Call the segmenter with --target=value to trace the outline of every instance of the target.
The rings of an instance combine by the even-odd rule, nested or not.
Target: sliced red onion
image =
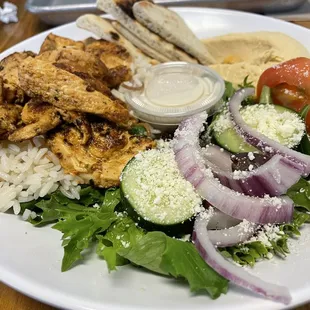
[[[304,176],[309,175],[310,171],[310,156],[301,153],[293,150],[273,140],[258,132],[254,129],[247,125],[243,119],[239,111],[242,101],[248,97],[254,94],[254,88],[246,88],[238,91],[233,95],[229,103],[229,109],[233,123],[236,125],[236,129],[239,134],[244,138],[246,142],[260,150],[265,153],[272,155],[279,154],[285,157],[297,165],[302,171]]]
[[[251,171],[235,171],[234,173],[227,171],[228,169],[224,166],[225,170],[223,170],[214,164],[214,160],[209,154],[217,155],[216,158],[224,159],[224,156],[229,156],[229,153],[223,150],[220,154],[213,145],[206,148],[207,149],[202,149],[203,158],[207,167],[210,167],[215,176],[225,186],[238,192],[251,196],[264,197],[264,195],[277,196],[285,194],[290,187],[298,182],[302,174],[302,171],[299,166],[292,163],[289,159],[277,154],[270,158],[266,163]],[[225,158],[226,166],[231,165],[231,160],[226,158]]]
[[[289,290],[285,287],[266,282],[259,278],[246,272],[243,268],[233,264],[224,258],[221,254],[217,252],[210,240],[208,235],[209,233],[206,228],[210,218],[212,215],[212,211],[211,214],[204,213],[198,216],[195,222],[194,227],[193,235],[192,237],[196,247],[201,256],[206,262],[210,266],[221,275],[233,283],[244,288],[252,291],[274,301],[289,304],[291,300],[291,296]]]
[[[207,226],[209,239],[215,246],[219,247],[223,247],[232,246],[239,243],[243,242],[249,239],[254,233],[256,229],[257,225],[249,222],[245,220],[241,221],[235,219],[215,209],[213,215],[210,219]],[[233,220],[235,222],[233,225]],[[221,229],[218,228],[221,227]]]
[[[220,169],[221,171],[232,172],[232,166],[231,153],[218,146],[213,144],[210,144],[203,148],[202,149],[202,154],[205,161],[208,167],[216,169]]]
[[[245,220],[239,224],[233,227],[225,229],[217,230],[208,230],[208,233],[210,240],[215,246],[220,247],[226,247],[235,245],[239,243],[247,241],[250,237],[252,237],[256,229],[257,225],[258,224],[251,223]]]
[[[204,198],[213,206],[228,215],[241,220],[245,219],[251,222],[264,224],[269,223],[276,223],[291,222],[293,214],[293,202],[290,198],[285,196],[281,197],[266,197],[262,198],[256,197],[251,197],[232,190],[224,186],[216,179],[215,179],[211,170],[206,168],[201,153],[198,136],[203,127],[204,122],[206,118],[206,113],[201,113],[187,119],[181,123],[180,127],[176,130],[174,144],[175,157],[179,168],[184,177],[195,187],[200,196]]]
[[[215,209],[214,212],[214,213],[208,224],[208,229],[216,229],[220,230],[232,227],[237,225],[242,221],[229,216],[226,214],[220,211]]]

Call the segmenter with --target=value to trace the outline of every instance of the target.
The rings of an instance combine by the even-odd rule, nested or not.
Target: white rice
[[[0,147],[0,212],[5,212],[12,207],[15,214],[19,214],[21,210],[20,203],[32,201],[50,194],[58,189],[68,198],[79,199],[79,192],[81,188],[78,184],[84,182],[81,178],[74,176],[66,175],[60,165],[58,158],[45,147],[43,137],[35,137],[33,140],[15,144],[7,142],[1,142]],[[23,215],[23,219],[36,216],[34,212],[27,210]]]

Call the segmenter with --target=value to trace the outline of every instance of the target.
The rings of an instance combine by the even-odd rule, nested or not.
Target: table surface
[[[19,23],[12,23],[5,25],[0,22],[0,52],[1,52],[14,45],[34,35],[50,28],[49,26],[43,23],[35,16],[29,13],[24,10],[24,4],[27,0],[10,0],[10,2],[17,4],[18,8]],[[41,303],[21,294],[5,285],[0,282],[0,310],[55,310],[55,308]],[[310,28],[310,21],[299,21],[294,23]],[[297,308],[294,310],[310,310],[310,302],[309,304]],[[1,6],[5,0],[0,0],[0,4]]]

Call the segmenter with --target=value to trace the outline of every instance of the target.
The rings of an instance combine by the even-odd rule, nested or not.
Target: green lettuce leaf
[[[193,244],[188,242],[185,242],[168,237],[166,237],[166,249],[164,253],[160,267],[165,271],[176,278],[181,277],[186,279],[189,283],[192,292],[198,292],[202,290],[206,290],[212,298],[217,298],[223,293],[227,293],[228,281],[221,276],[208,265],[205,262],[201,257]]]
[[[227,81],[225,81],[225,89],[222,99],[223,99],[225,103],[226,102],[232,97],[235,92],[235,90],[232,83]]]
[[[283,257],[289,254],[289,250],[287,242],[289,237],[296,237],[300,236],[300,229],[304,224],[310,220],[310,214],[294,210],[294,217],[292,223],[280,225],[280,231],[284,233],[279,234],[279,238],[277,241],[269,240],[272,246],[268,246],[259,241],[255,241],[233,246],[220,249],[223,256],[233,259],[236,262],[241,265],[247,265],[254,266],[256,262],[260,259],[268,258],[270,254],[279,256]]]
[[[272,246],[267,246],[259,241],[255,241],[230,247],[220,249],[223,256],[233,259],[236,262],[241,265],[248,265],[252,266],[260,259],[271,257],[273,255],[277,255],[284,258],[288,253],[289,255],[288,239],[292,237],[296,237],[300,236],[300,229],[305,223],[310,222],[310,213],[306,213],[310,211],[310,186],[309,182],[302,178],[287,191],[287,195],[294,201],[295,209],[292,223],[280,225],[280,229],[281,233],[276,241],[269,240]]]
[[[82,188],[80,192],[80,200],[70,199],[63,195],[59,190],[46,197],[33,201],[21,204],[21,214],[23,214],[26,209],[36,212],[37,216],[34,220],[30,218],[27,220],[36,226],[42,226],[47,224],[56,222],[64,216],[69,214],[78,216],[81,212],[82,215],[85,211],[93,213],[97,213],[97,209],[90,207],[98,203],[100,210],[109,210],[113,211],[120,202],[121,198],[119,189],[110,189],[108,190],[96,189],[89,186],[88,187]]]
[[[64,233],[62,238],[64,249],[64,258],[63,256],[61,271],[68,271],[74,263],[82,258],[81,252],[89,247],[91,241],[92,241],[96,234],[103,232],[108,229],[113,222],[118,218],[113,211],[109,210],[93,213],[86,210],[84,213],[74,214],[66,214],[52,227]]]
[[[241,88],[254,88],[255,86],[253,85],[253,81],[248,81],[249,75],[247,75],[244,79],[242,84],[238,84],[238,87]]]
[[[219,275],[205,263],[192,243],[181,241],[167,236],[162,232],[145,232],[140,228],[128,217],[125,217],[120,219],[110,227],[105,236],[100,237],[97,252],[100,256],[106,259],[110,270],[114,270],[117,265],[117,255],[118,255],[128,260],[133,264],[163,275],[170,275],[176,278],[182,278],[188,281],[192,292],[197,292],[203,290],[207,291],[212,298],[216,298],[227,291],[228,281]]]
[[[38,217],[28,220],[34,225],[39,226],[57,222],[53,227],[63,233],[62,242],[64,249],[64,255],[62,263],[62,272],[70,269],[78,260],[82,259],[82,251],[88,248],[96,235],[105,232],[118,217],[114,211],[121,199],[119,189],[113,189],[105,190],[95,189],[91,187],[85,187],[80,192],[80,200],[72,200],[66,197],[58,190],[44,199],[40,199],[35,202],[23,204],[23,209],[27,208],[36,212]],[[90,207],[96,203],[98,208]]]
[[[310,211],[310,186],[309,182],[302,178],[300,180],[287,191],[287,195],[294,201],[295,206],[301,207],[307,210],[308,211]]]

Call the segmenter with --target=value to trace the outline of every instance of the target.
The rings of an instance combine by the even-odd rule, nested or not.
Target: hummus
[[[210,53],[216,60],[216,64],[210,65],[210,67],[219,73],[226,81],[230,81],[236,86],[242,83],[245,77],[249,76],[248,81],[252,81],[255,87],[259,78],[263,71],[268,68],[281,62],[294,58],[303,56],[310,57],[309,51],[300,43],[291,37],[282,33],[276,32],[269,32],[242,33],[235,33],[202,40],[207,46]]]

